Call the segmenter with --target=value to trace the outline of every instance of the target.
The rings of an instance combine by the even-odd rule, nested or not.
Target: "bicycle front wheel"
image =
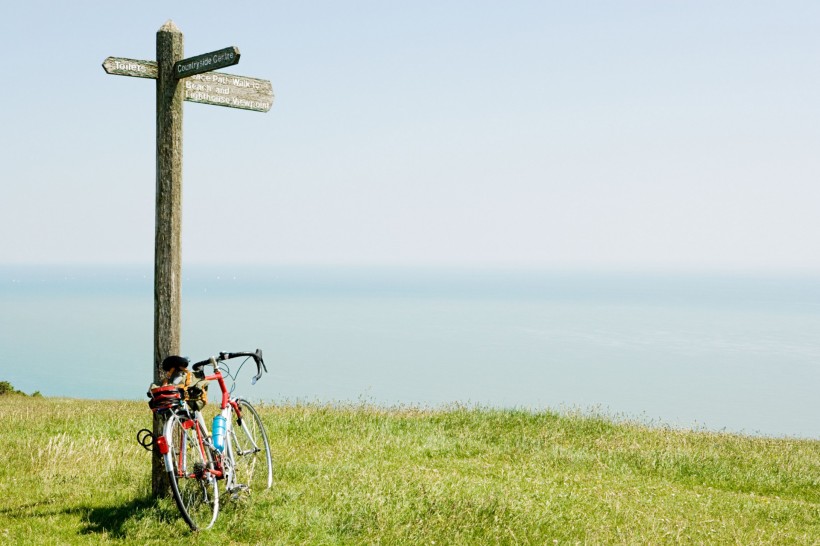
[[[235,481],[239,487],[247,487],[250,492],[259,491],[270,488],[272,484],[272,461],[268,439],[262,420],[253,406],[248,401],[238,398],[237,403],[241,416],[232,411],[233,424],[230,436],[231,448],[234,460]]]
[[[164,434],[170,451],[166,458],[166,468],[172,492],[178,508],[192,530],[211,528],[216,519],[219,507],[217,481],[212,472],[213,462],[210,452],[210,447],[203,442],[202,430],[197,420],[185,416],[173,415],[166,424]],[[170,455],[170,468],[167,462]]]

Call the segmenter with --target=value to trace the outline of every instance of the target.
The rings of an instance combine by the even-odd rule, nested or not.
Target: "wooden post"
[[[183,87],[173,74],[174,63],[184,58],[183,34],[170,19],[157,31],[156,48],[158,71],[156,85],[156,198],[154,296],[155,309],[154,318],[154,382],[159,384],[163,380],[162,361],[168,356],[180,353],[181,311],[181,213],[182,183],[182,121],[184,93]],[[168,492],[168,484],[160,454],[155,446],[152,467],[152,491],[155,496],[165,496]],[[154,435],[162,434],[160,419],[154,415]]]

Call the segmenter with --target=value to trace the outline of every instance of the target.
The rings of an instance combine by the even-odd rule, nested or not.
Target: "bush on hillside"
[[[24,392],[16,389],[12,386],[10,382],[6,381],[0,381],[0,396],[7,395],[14,395],[12,394],[28,396]],[[34,396],[42,396],[39,391],[37,391],[31,395]]]

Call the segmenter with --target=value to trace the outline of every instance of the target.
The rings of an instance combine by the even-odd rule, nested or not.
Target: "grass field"
[[[455,544],[695,544],[820,544],[820,441],[773,439],[651,428],[589,416],[454,407],[448,410],[300,405],[259,408],[270,435],[275,467],[274,486],[246,505],[225,504],[213,530],[190,534],[171,499],[152,500],[149,494],[150,454],[136,444],[135,433],[151,422],[147,404],[138,402],[73,400],[0,395],[0,542],[4,544]]]

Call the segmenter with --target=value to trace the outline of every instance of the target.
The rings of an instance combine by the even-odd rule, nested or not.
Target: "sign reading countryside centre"
[[[240,53],[237,47],[233,46],[216,51],[181,60],[176,62],[173,67],[173,74],[174,78],[179,79],[194,75],[212,71],[221,68],[238,64],[240,57]]]

